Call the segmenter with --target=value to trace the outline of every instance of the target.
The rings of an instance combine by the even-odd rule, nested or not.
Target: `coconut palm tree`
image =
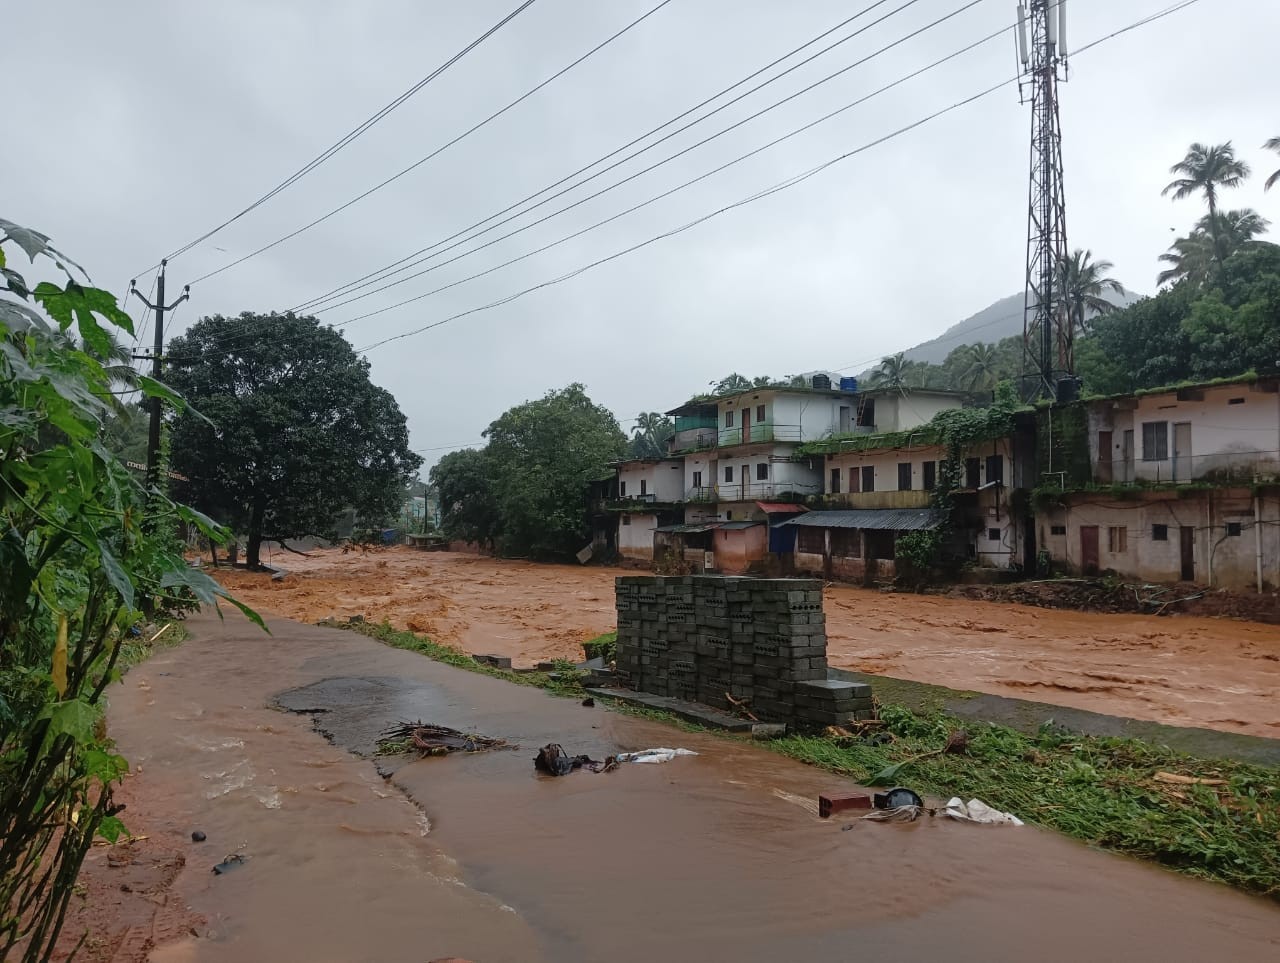
[[[965,354],[967,365],[962,376],[964,381],[972,391],[990,390],[998,380],[998,372],[1000,360],[998,348],[993,344],[977,343],[966,346]]]
[[[1235,157],[1233,145],[1229,141],[1224,144],[1209,146],[1194,142],[1183,159],[1171,167],[1170,173],[1182,175],[1163,188],[1162,195],[1172,195],[1174,200],[1183,199],[1197,192],[1202,193],[1208,206],[1214,258],[1220,267],[1223,260],[1218,234],[1218,194],[1220,189],[1237,187],[1250,175],[1250,169],[1247,164]]]
[[[1058,282],[1065,304],[1068,321],[1077,334],[1085,333],[1087,320],[1095,315],[1109,313],[1118,307],[1104,296],[1108,292],[1123,296],[1126,292],[1122,284],[1106,275],[1113,267],[1112,261],[1100,260],[1094,261],[1090,250],[1077,249],[1060,265]]]
[[[907,380],[912,367],[911,362],[907,361],[903,352],[899,352],[895,355],[884,357],[871,376],[871,382],[874,387],[897,389],[901,390],[907,386]]]
[[[644,412],[637,417],[635,431],[631,447],[633,456],[651,458],[662,457],[666,452],[667,442],[674,432],[674,425],[670,418],[658,412]]]
[[[1280,181],[1280,169],[1276,169],[1265,181],[1264,187],[1267,191],[1275,184]],[[1272,137],[1263,145],[1265,149],[1271,150],[1280,153],[1280,137]]]
[[[1168,252],[1158,257],[1172,266],[1158,275],[1157,282],[1161,285],[1186,279],[1197,285],[1207,282],[1214,257],[1214,250],[1210,219],[1208,215],[1200,219],[1191,235],[1175,241]],[[1217,215],[1219,246],[1225,259],[1249,245],[1269,228],[1270,222],[1255,211],[1246,208],[1221,212]]]

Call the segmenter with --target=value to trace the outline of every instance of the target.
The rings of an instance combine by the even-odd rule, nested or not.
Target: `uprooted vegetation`
[[[771,743],[775,749],[797,759],[866,783],[888,770],[896,782],[939,797],[978,797],[992,806],[1102,848],[1161,863],[1186,874],[1222,882],[1280,900],[1280,771],[1270,768],[1194,758],[1139,740],[1081,736],[1048,725],[1032,736],[999,725],[964,723],[937,713],[917,713],[889,705],[879,713],[892,740],[793,736]],[[941,752],[951,734],[963,726],[969,734],[966,753]]]

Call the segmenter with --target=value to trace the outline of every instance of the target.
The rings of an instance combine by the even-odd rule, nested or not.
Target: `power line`
[[[458,313],[440,320],[357,349],[357,353],[363,353],[392,342],[404,339],[444,325],[461,318],[507,304],[527,294],[555,285],[657,242],[684,232],[719,215],[781,192],[799,184],[835,165],[919,127],[935,119],[987,96],[1017,80],[1017,75],[931,113],[915,121],[786,180],[720,208],[674,229],[652,237],[560,276],[529,287],[487,304]],[[1076,57],[1106,41],[1191,6],[1200,0],[1185,0],[1075,50]]]
[[[195,279],[194,284],[216,276],[238,265],[298,236],[366,198],[416,169],[504,114],[592,56],[669,4],[673,0],[662,1],[591,49],[517,98],[441,146],[389,177],[343,204],[293,231],[247,254]]]
[[[550,185],[479,221],[453,234],[372,272],[295,306],[292,310],[298,311],[331,299],[335,296],[424,253],[474,230],[571,180],[690,115],[828,36],[838,30],[888,2],[888,0],[877,0],[862,10],[747,76],[672,118]],[[732,100],[714,109],[692,123],[699,123],[715,114],[851,39],[857,33],[846,36]],[[686,129],[690,124],[649,145],[649,149]],[[635,154],[623,159],[630,160]]]
[[[423,88],[533,4],[536,0],[525,0],[520,5],[432,71],[341,138],[265,194],[234,215],[168,255],[166,259],[172,259],[188,251],[254,210],[324,163],[391,113]]]

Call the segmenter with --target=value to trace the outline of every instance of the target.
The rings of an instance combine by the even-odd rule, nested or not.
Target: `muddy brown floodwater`
[[[186,859],[171,883],[151,886],[152,920],[129,916],[125,941],[108,913],[88,917],[80,900],[68,925],[68,938],[91,924],[90,959],[176,961],[419,961],[451,956],[490,963],[806,960],[1072,961],[1275,960],[1280,953],[1280,906],[1087,847],[1038,829],[977,827],[936,819],[903,826],[816,817],[815,795],[853,785],[741,741],[682,731],[453,668],[352,633],[272,619],[270,638],[231,613],[224,624],[208,614],[193,620],[194,638],[138,667],[111,691],[109,727],[136,770],[129,783],[131,829],[141,837],[125,859],[92,861],[90,892],[107,893],[125,870],[157,853],[182,853]],[[509,740],[519,749],[409,761],[360,757],[386,724],[416,718]],[[683,745],[700,753],[661,765],[625,765],[613,773],[540,777],[530,762],[537,747],[551,741],[594,756],[660,745]],[[231,853],[246,857],[233,872],[215,876],[210,868]]]
[[[1093,614],[966,599],[883,592],[833,584],[825,591],[830,662],[833,666],[945,686],[1029,699],[1180,726],[1195,726],[1280,738],[1280,627],[1221,618]],[[580,643],[615,627],[613,579],[624,570],[550,565],[397,548],[367,553],[322,550],[309,558],[280,554],[273,560],[291,573],[280,582],[246,572],[220,572],[218,577],[251,605],[305,622],[357,614],[417,632],[473,653],[503,654],[524,665],[555,657],[580,658]]]

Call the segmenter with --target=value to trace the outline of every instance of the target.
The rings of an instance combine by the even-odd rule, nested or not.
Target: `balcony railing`
[[[778,425],[765,422],[743,426],[719,428],[718,445],[722,447],[778,441],[787,442],[799,442],[803,440],[802,427],[797,425]]]
[[[819,486],[796,483],[765,481],[752,481],[750,482],[724,482],[715,486],[715,500],[723,502],[734,501],[748,501],[774,499],[786,496],[818,494]]]
[[[895,490],[851,493],[828,493],[823,500],[829,508],[845,507],[852,509],[913,509],[930,507],[933,491],[917,490]]]
[[[1201,455],[1173,455],[1163,459],[1146,459],[1134,457],[1100,461],[1094,464],[1094,481],[1099,484],[1172,485],[1197,483],[1230,485],[1280,481],[1280,451],[1249,450],[1223,452]]]

